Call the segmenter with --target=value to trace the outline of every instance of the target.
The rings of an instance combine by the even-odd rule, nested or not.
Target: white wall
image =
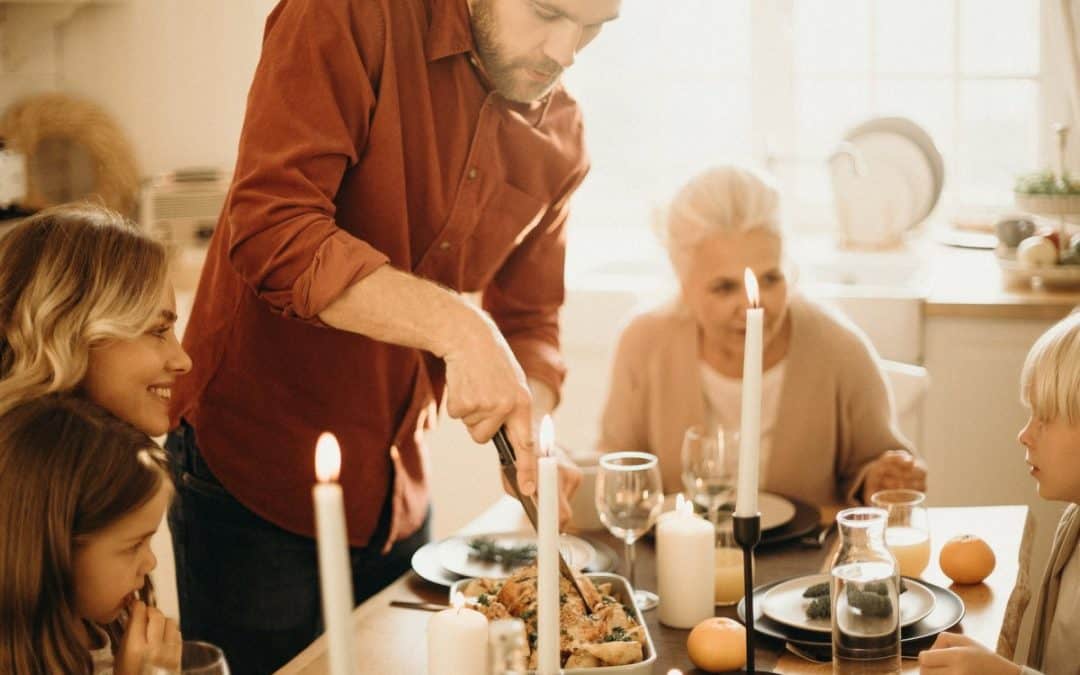
[[[264,20],[276,0],[125,0],[113,3],[85,5],[51,31],[36,32],[28,57],[12,64],[8,58],[0,75],[0,108],[30,93],[57,90],[90,99],[108,111],[134,144],[141,172],[146,175],[192,165],[233,166],[248,88],[259,54]],[[10,15],[0,28],[6,36],[23,29],[31,19]],[[20,14],[46,10],[33,6]]]

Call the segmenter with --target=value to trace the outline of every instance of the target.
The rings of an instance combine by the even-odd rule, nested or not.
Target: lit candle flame
[[[315,473],[319,482],[333,482],[338,480],[341,464],[341,453],[337,439],[332,433],[324,432],[318,437],[315,455]]]
[[[455,609],[460,610],[464,608],[466,603],[466,596],[461,592],[459,591],[454,593],[451,599],[451,606]]]
[[[750,268],[745,268],[744,279],[744,283],[746,290],[748,299],[750,306],[755,308],[760,306],[760,301],[759,286],[756,277]]]
[[[553,422],[550,415],[544,415],[541,421],[539,432],[539,448],[541,456],[551,456],[553,453],[553,449],[555,437]]]
[[[689,516],[693,515],[693,505],[690,501],[686,499],[682,493],[677,493],[676,502],[675,512],[681,516]]]
[[[683,675],[683,671],[682,671],[678,669],[672,669],[668,671],[667,675]]]

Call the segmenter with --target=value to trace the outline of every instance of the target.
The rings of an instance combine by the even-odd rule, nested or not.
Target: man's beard
[[[550,59],[545,59],[542,63],[532,64],[524,60],[511,60],[504,58],[498,36],[498,30],[492,5],[493,0],[475,0],[472,13],[472,26],[477,51],[485,72],[497,92],[508,100],[521,103],[529,103],[540,99],[550,91],[562,70],[558,63]],[[551,82],[545,83],[524,79],[522,74],[530,70],[551,74]]]

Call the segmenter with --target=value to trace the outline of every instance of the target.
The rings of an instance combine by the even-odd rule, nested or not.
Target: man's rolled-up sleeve
[[[558,399],[567,368],[561,354],[559,316],[565,297],[564,277],[565,271],[566,225],[569,215],[569,200],[586,176],[589,166],[583,158],[580,166],[572,173],[538,224],[514,251],[484,291],[483,306],[498,326],[526,375],[547,385]]]
[[[229,260],[248,286],[278,313],[319,325],[318,314],[350,286],[389,261],[383,253],[337,225],[334,198],[346,169],[355,164],[367,141],[375,96],[371,75],[379,66],[379,45],[363,45],[347,4],[294,0],[279,6],[268,20],[261,59],[250,90],[234,182],[226,207]],[[363,17],[370,25],[381,25],[381,16]]]

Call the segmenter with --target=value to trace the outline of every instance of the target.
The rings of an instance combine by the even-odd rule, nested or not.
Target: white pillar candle
[[[537,675],[555,675],[561,671],[561,661],[559,620],[560,608],[560,589],[558,513],[558,467],[556,458],[548,454],[553,442],[553,430],[549,416],[545,416],[540,431],[540,448],[544,455],[538,458],[538,520],[537,655]]]
[[[485,675],[489,672],[488,655],[488,622],[485,616],[479,612],[464,607],[465,597],[457,592],[452,600],[453,608],[444,610],[433,615],[429,621],[427,632],[428,658],[428,675],[460,675],[465,673]]]
[[[679,493],[675,512],[657,523],[656,537],[657,572],[659,603],[659,619],[661,623],[676,628],[692,628],[701,621],[714,615],[715,555],[715,530],[712,524],[694,514],[692,504]]]
[[[750,307],[747,309],[742,384],[740,442],[735,516],[751,517],[759,513],[757,504],[759,459],[761,403],[762,358],[763,340],[763,310],[759,305],[759,296],[757,280],[752,271],[747,267],[744,277]]]
[[[341,464],[341,455],[338,443],[332,434],[323,432],[318,438],[315,455],[316,474],[318,482],[312,490],[316,525],[319,573],[324,621],[331,675],[352,675],[355,671],[351,651],[351,613],[353,606],[351,575],[342,488],[337,482]]]

